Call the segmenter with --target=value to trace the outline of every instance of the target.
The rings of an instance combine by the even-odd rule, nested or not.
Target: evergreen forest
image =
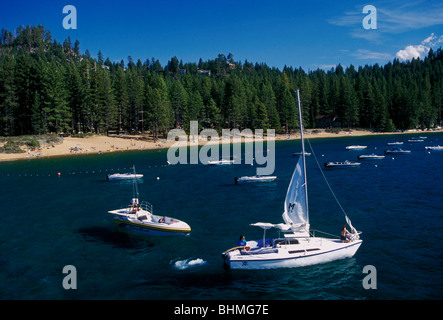
[[[443,95],[443,52],[441,48],[435,51],[431,49],[426,58],[403,62],[396,59],[384,65],[344,66],[339,65],[328,71],[319,69],[307,72],[303,69],[286,66],[282,70],[259,63],[235,61],[233,54],[220,54],[212,60],[185,63],[177,57],[173,57],[164,65],[154,58],[143,61],[127,57],[127,62],[111,62],[99,51],[94,57],[87,49],[82,55],[79,41],[74,42],[69,38],[62,43],[52,38],[50,31],[40,26],[18,27],[13,33],[3,28],[0,38],[0,136],[8,136],[53,133],[63,134],[94,133],[98,134],[150,132],[155,139],[162,137],[172,128],[189,130],[190,120],[198,120],[200,128],[275,129],[277,133],[287,133],[298,127],[295,90],[300,89],[305,128],[365,128],[376,131],[392,131],[416,128],[431,129],[441,124]]]

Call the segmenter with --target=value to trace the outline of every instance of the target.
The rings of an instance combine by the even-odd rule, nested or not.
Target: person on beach
[[[247,243],[244,235],[241,235],[239,238],[238,243],[237,241],[237,246],[239,247],[243,247],[242,250],[249,251],[250,249],[250,247],[246,246]]]

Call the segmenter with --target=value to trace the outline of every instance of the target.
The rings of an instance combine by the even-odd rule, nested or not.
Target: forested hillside
[[[176,127],[188,129],[190,120],[198,120],[201,128],[274,128],[278,132],[287,132],[297,127],[295,89],[300,88],[305,122],[308,128],[339,126],[344,128],[359,127],[382,131],[402,130],[419,127],[432,128],[440,124],[443,100],[443,52],[440,47],[436,52],[431,50],[424,60],[415,59],[409,62],[392,61],[385,65],[337,67],[329,71],[319,70],[306,72],[300,68],[286,67],[282,70],[259,63],[235,61],[233,54],[219,54],[214,60],[184,63],[175,56],[163,67],[155,58],[144,61],[127,58],[128,62],[113,63],[100,52],[93,57],[87,49],[82,55],[79,42],[68,38],[62,43],[53,40],[50,31],[41,26],[18,27],[14,33],[2,29],[0,41],[0,135],[5,136],[54,132],[67,134],[83,132],[106,133],[151,131],[155,138]]]

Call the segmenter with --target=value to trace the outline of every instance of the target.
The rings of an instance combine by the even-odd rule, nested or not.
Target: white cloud
[[[423,6],[419,4],[419,5],[413,8],[400,8],[402,7],[394,8],[388,8],[381,6],[378,11],[379,27],[380,31],[393,34],[396,34],[442,24],[443,18],[443,10],[441,6]]]
[[[433,32],[430,36],[425,39],[418,45],[409,45],[405,47],[405,49],[398,51],[395,56],[399,59],[404,61],[411,60],[414,58],[424,58],[428,53],[431,47],[443,42],[443,36],[437,37]]]
[[[393,0],[389,1],[373,0],[371,4],[377,9],[377,29],[369,31],[362,28],[362,19],[366,16],[362,12],[363,5],[355,5],[352,10],[348,10],[341,15],[329,18],[328,22],[334,25],[348,28],[351,37],[356,38],[364,38],[371,42],[380,42],[386,34],[398,34],[419,29],[443,24],[443,1],[434,1],[428,2],[423,0],[411,2],[406,2],[403,0]]]
[[[336,64],[313,64],[314,69],[331,70],[333,68],[335,69],[336,68]]]
[[[433,32],[429,37],[422,41],[422,44],[426,44],[431,42],[431,41],[436,39],[436,37]]]
[[[389,54],[381,52],[376,52],[368,50],[363,49],[359,49],[355,52],[351,54],[355,56],[359,59],[368,60],[389,60],[393,58],[391,54]]]
[[[414,58],[422,58],[429,52],[430,48],[420,44],[421,45],[410,45],[406,46],[404,50],[400,50],[396,53],[396,57],[401,60],[408,61],[406,60],[411,60]]]

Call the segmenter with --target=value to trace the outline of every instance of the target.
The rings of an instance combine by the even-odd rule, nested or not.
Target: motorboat
[[[378,155],[373,154],[369,155],[362,155],[358,156],[358,159],[361,160],[380,160],[385,158],[385,156],[383,155]]]
[[[253,176],[244,176],[239,178],[237,177],[234,178],[235,183],[237,184],[241,183],[260,182],[271,182],[277,179],[277,176],[270,176],[260,175],[257,175]]]
[[[408,142],[415,143],[419,142],[423,142],[425,140],[421,139],[414,138],[412,139],[408,139]]]
[[[361,165],[361,163],[357,162],[352,162],[348,160],[341,162],[330,162],[324,163],[324,166],[327,168],[348,168],[357,167]]]
[[[395,142],[389,142],[386,144],[391,145],[403,145],[403,142],[399,142],[397,141]]]
[[[443,146],[439,146],[440,145],[436,146],[426,146],[425,149],[428,150],[440,151],[443,150]]]
[[[167,236],[188,235],[191,231],[190,226],[185,222],[175,218],[159,215],[153,215],[153,205],[146,201],[139,203],[139,196],[137,184],[137,179],[133,177],[133,196],[128,206],[118,209],[107,211],[114,216],[114,221],[117,225],[139,232],[152,235]],[[135,166],[134,169],[134,176],[135,174]]]
[[[412,152],[409,150],[404,150],[400,148],[397,147],[389,150],[385,150],[384,154],[389,154],[400,155],[409,154]]]
[[[362,150],[367,148],[367,146],[355,145],[349,145],[351,146],[347,146],[346,149],[347,150]]]
[[[301,113],[299,90],[297,91],[299,118],[302,146],[302,155],[297,162],[287,192],[284,204],[284,211],[282,216],[284,223],[275,224],[264,222],[254,223],[250,226],[260,227],[264,230],[262,239],[246,241],[245,245],[236,246],[223,252],[222,257],[226,269],[263,269],[299,267],[329,262],[354,256],[362,242],[359,237],[359,233],[352,225],[350,220],[345,213],[345,218],[351,230],[347,238],[342,239],[338,238],[317,237],[310,229],[308,205],[308,197],[304,148],[303,127]],[[283,232],[283,237],[271,238],[266,238],[266,231],[273,228]]]
[[[190,226],[185,222],[178,219],[165,216],[161,216],[152,214],[152,205],[148,202],[144,201],[139,204],[138,202],[138,198],[133,198],[129,207],[108,211],[108,213],[114,215],[114,221],[117,225],[136,231],[152,235],[167,236],[188,235],[191,231]]]
[[[226,159],[214,160],[208,161],[208,164],[211,165],[229,165],[234,163],[235,162],[234,158],[230,157],[232,158]]]
[[[107,176],[107,180],[122,180],[135,179],[139,179],[143,178],[143,174],[126,173],[120,174],[122,173],[117,173],[113,174],[108,174]]]

